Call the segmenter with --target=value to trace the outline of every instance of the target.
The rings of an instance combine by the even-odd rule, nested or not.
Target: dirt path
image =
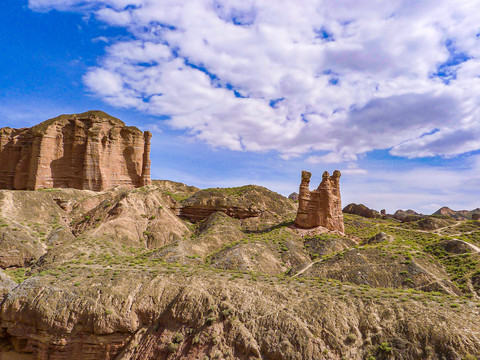
[[[319,259],[321,260],[314,261],[310,263],[298,272],[292,276],[292,278],[296,277],[302,274],[309,269],[315,264],[319,263],[323,261],[323,259]]]
[[[474,251],[478,253],[480,253],[480,248],[477,246],[471,243],[464,241],[460,239],[454,238],[454,240],[459,241],[468,246]]]

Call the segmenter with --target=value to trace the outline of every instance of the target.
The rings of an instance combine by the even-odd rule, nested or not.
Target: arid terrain
[[[200,189],[169,181],[153,181],[152,185],[134,189],[118,187],[103,192],[69,189],[50,189],[31,191],[0,190],[0,359],[377,359],[474,359],[480,355],[480,222],[443,215],[425,216],[418,220],[403,223],[393,218],[368,218],[344,213],[345,234],[318,228],[304,230],[294,227],[297,203],[265,188],[252,185],[235,188]]]

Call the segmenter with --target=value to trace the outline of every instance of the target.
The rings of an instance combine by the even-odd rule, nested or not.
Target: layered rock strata
[[[344,232],[344,225],[341,205],[341,201],[339,181],[341,175],[340,171],[335,170],[331,177],[326,170],[323,174],[322,181],[316,190],[310,191],[309,188],[311,173],[306,171],[302,171],[302,178],[299,191],[299,203],[297,214],[295,221],[295,225],[302,228],[311,228],[321,226],[333,230]]]
[[[43,122],[31,128],[16,129],[6,128],[0,129],[0,189],[23,189],[32,190],[46,188],[72,188],[99,191],[119,185],[129,187],[138,187],[151,184],[150,173],[150,145],[151,133],[141,131],[135,127],[128,127],[120,120],[100,111],[91,111],[80,114],[63,115]]]

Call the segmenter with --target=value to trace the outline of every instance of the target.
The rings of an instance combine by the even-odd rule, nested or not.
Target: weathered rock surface
[[[295,192],[291,193],[288,197],[290,199],[294,201],[298,201],[299,199],[299,194]]]
[[[379,233],[367,240],[366,244],[375,244],[385,242],[393,242],[394,239],[393,236],[387,234],[383,232],[381,232]]]
[[[363,289],[351,285],[311,282],[286,284],[272,278],[273,283],[232,278],[228,281],[214,272],[192,272],[154,275],[130,270],[120,270],[114,279],[92,269],[75,272],[77,278],[46,276],[29,279],[16,288],[7,296],[0,309],[1,336],[3,347],[13,354],[28,356],[34,359],[199,359],[205,358],[246,359],[325,359],[338,360],[342,358],[361,359],[373,356],[379,359],[393,358],[400,359],[461,359],[468,353],[477,355],[480,330],[478,322],[479,308],[460,305],[456,312],[426,297],[422,302],[415,300],[411,294]],[[406,297],[402,303],[396,300],[397,296]],[[80,285],[72,286],[73,280]]]
[[[254,185],[248,185],[243,187],[231,188],[212,188],[199,191],[189,198],[181,202],[181,206],[179,210],[180,217],[187,219],[192,222],[197,222],[205,219],[215,212],[220,211],[234,218],[239,219],[257,218],[266,213],[274,213],[278,215],[276,211],[279,207],[281,213],[285,213],[290,209],[294,210],[294,205],[282,196],[271,191],[263,187]]]
[[[480,208],[477,208],[473,210],[460,210],[456,211],[451,209],[448,207],[443,207],[438,210],[431,215],[450,217],[458,220],[467,219],[472,219],[472,215],[476,213],[480,213]]]
[[[66,188],[87,189],[97,191],[120,185],[128,187],[138,187],[150,184],[150,143],[151,135],[148,131],[144,133],[134,127],[128,127],[120,120],[100,111],[91,111],[80,114],[63,115],[43,122],[31,128],[16,129],[6,128],[0,129],[0,189],[25,189],[29,190],[51,188]]]
[[[18,285],[16,282],[7,275],[6,275],[4,271],[0,269],[0,304],[2,301],[4,296],[7,294]]]
[[[461,240],[445,238],[438,229],[429,232],[430,222],[402,224],[389,218],[375,219],[345,214],[345,236],[320,226],[304,230],[293,225],[297,207],[294,202],[262,187],[251,186],[203,191],[178,183],[165,181],[133,190],[119,187],[99,192],[71,189],[53,189],[38,191],[0,191],[0,230],[9,233],[12,250],[38,246],[39,251],[31,260],[0,270],[0,359],[119,359],[224,359],[228,360],[277,359],[378,359],[433,360],[464,359],[468,354],[479,357],[480,316],[480,255],[472,243],[480,240],[480,228],[473,223],[433,217],[436,226],[449,225],[443,231],[462,235]],[[221,210],[194,224],[175,215],[176,207],[190,201],[201,204],[221,204]],[[247,209],[254,204],[263,211],[259,216],[240,219],[226,214],[222,204]],[[367,244],[367,240],[382,231],[393,240]]]
[[[350,214],[357,215],[368,218],[381,218],[382,216],[381,214],[374,210],[369,208],[363,204],[359,204],[351,203],[343,208],[342,212]]]
[[[472,214],[472,220],[477,221],[479,221],[480,219],[480,214],[476,213],[477,214]]]
[[[332,230],[344,232],[343,214],[342,213],[339,180],[341,175],[340,171],[336,170],[331,177],[325,170],[322,177],[322,181],[316,190],[310,191],[309,188],[311,173],[302,170],[302,178],[299,193],[299,202],[297,216],[295,220],[295,225],[302,228],[312,228],[318,226],[322,226]]]
[[[402,210],[400,209],[395,212],[392,217],[402,222],[407,222],[416,221],[421,219],[424,217],[423,215],[418,213],[413,210],[409,209],[410,210]]]
[[[83,256],[97,257],[104,253],[104,248],[108,243],[108,252],[110,257],[119,257],[130,253],[134,249],[155,249],[169,244],[185,236],[189,237],[190,231],[183,221],[176,216],[169,208],[167,198],[160,189],[153,186],[132,190],[121,188],[115,188],[102,193],[97,193],[75,204],[74,209],[70,214],[71,218],[69,229],[74,236],[63,239],[62,246],[55,246],[37,262],[34,267],[40,271],[51,267],[58,266]]]

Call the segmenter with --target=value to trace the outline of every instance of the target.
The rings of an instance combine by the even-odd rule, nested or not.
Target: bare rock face
[[[197,192],[192,196],[181,202],[181,206],[179,209],[179,216],[192,222],[196,222],[204,220],[212,214],[218,211],[223,212],[229,216],[238,219],[260,218],[263,215],[267,217],[268,213],[278,215],[287,213],[294,210],[296,206],[282,196],[260,186],[252,185],[245,186],[232,188],[215,188],[205,189]]]
[[[298,201],[299,199],[299,194],[295,192],[291,193],[288,197],[290,199],[294,201]]]
[[[139,187],[151,184],[150,173],[150,145],[151,133],[141,131],[135,127],[128,127],[120,120],[100,111],[91,111],[80,114],[63,115],[43,122],[31,128],[16,129],[6,128],[0,129],[0,189],[22,189],[33,190],[45,188],[72,188],[99,191],[119,185],[130,187]]]
[[[339,181],[341,175],[340,171],[335,170],[331,177],[328,172],[324,171],[322,181],[316,190],[310,191],[309,188],[311,173],[306,171],[302,171],[302,178],[299,193],[299,205],[295,225],[302,228],[311,228],[321,226],[333,230],[344,232],[344,225],[341,204]]]
[[[413,210],[410,209],[406,210],[402,210],[400,209],[395,212],[392,217],[397,220],[401,221],[402,222],[410,222],[420,220],[425,217],[423,215],[418,213]]]
[[[363,204],[358,204],[352,203],[348,205],[342,210],[344,214],[345,213],[361,216],[367,218],[380,218],[383,216],[374,210],[369,208]]]

